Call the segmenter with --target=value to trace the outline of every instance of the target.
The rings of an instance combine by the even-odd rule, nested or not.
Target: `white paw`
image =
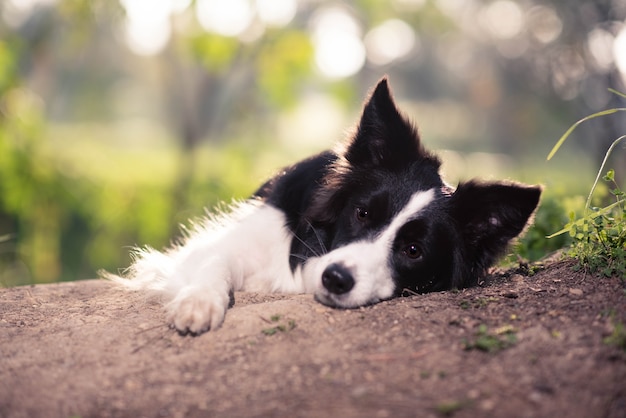
[[[228,292],[221,292],[217,290],[188,286],[179,291],[174,299],[166,305],[167,315],[167,320],[180,332],[185,334],[188,333],[199,334],[206,331],[217,329],[222,323],[229,305],[230,300]]]

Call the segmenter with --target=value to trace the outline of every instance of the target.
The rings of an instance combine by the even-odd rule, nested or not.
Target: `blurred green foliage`
[[[297,86],[303,78],[310,73],[312,66],[313,49],[309,37],[301,31],[289,31],[272,36],[259,53],[258,59],[259,77],[259,89],[275,104],[283,107],[293,104],[299,96],[300,90]]]
[[[95,271],[102,268],[112,271],[129,264],[128,245],[166,246],[178,233],[178,224],[203,214],[203,207],[230,200],[234,196],[241,198],[252,192],[262,174],[255,172],[254,155],[245,148],[234,146],[207,149],[194,156],[198,169],[193,174],[191,181],[184,190],[176,190],[176,164],[182,164],[175,149],[147,152],[108,150],[97,144],[83,141],[71,152],[59,153],[42,141],[42,124],[29,100],[33,99],[26,90],[16,89],[2,95],[3,117],[0,126],[0,231],[12,231],[0,238],[0,285],[5,286],[95,277]],[[93,154],[103,157],[108,151],[112,156],[97,163],[81,156]],[[174,199],[184,200],[186,209],[182,210]],[[15,107],[23,107],[19,114]]]
[[[170,14],[164,27],[172,32],[160,53],[148,57],[130,52],[126,30],[133,14],[127,1],[85,0],[31,1],[0,1],[0,286],[89,278],[102,268],[112,271],[128,265],[128,245],[164,246],[179,233],[177,225],[202,214],[204,208],[246,196],[276,169],[327,145],[326,138],[288,142],[295,125],[309,131],[314,124],[284,124],[287,111],[298,120],[298,105],[317,95],[333,99],[319,102],[328,112],[319,121],[320,126],[336,115],[338,121],[357,109],[367,89],[385,72],[391,76],[397,96],[407,114],[416,116],[430,147],[472,152],[485,150],[516,157],[523,152],[542,152],[542,140],[580,109],[580,101],[572,99],[583,89],[594,106],[603,105],[604,84],[617,78],[614,66],[606,74],[585,48],[592,30],[623,19],[623,9],[600,6],[589,0],[576,0],[577,6],[537,1],[509,4],[527,18],[534,9],[557,15],[558,32],[553,41],[537,42],[529,25],[514,39],[499,39],[480,18],[495,2],[484,0],[464,12],[455,2],[384,2],[360,0],[351,3],[301,2],[290,24],[268,25],[248,39],[226,36],[203,28],[194,12],[199,2],[192,1],[185,12]],[[517,163],[511,170],[527,169],[535,174],[530,183],[550,178],[533,224],[515,247],[516,255],[533,261],[571,242],[567,234],[548,241],[544,237],[563,226],[569,212],[581,213],[580,181],[569,176],[561,183],[534,161]],[[356,25],[365,55],[362,67],[356,75],[338,79],[322,74],[314,31],[322,11],[334,21]],[[368,57],[372,31],[392,18],[409,24],[416,43],[396,61],[377,64]],[[502,173],[480,163],[467,163],[468,168],[516,178],[518,173]],[[572,9],[593,10],[597,22],[568,12]],[[378,52],[386,52],[394,41],[388,34]],[[517,45],[526,49],[517,56],[509,47]]]
[[[236,38],[222,36],[215,34],[204,33],[194,36],[189,43],[189,48],[193,58],[197,60],[211,73],[219,74],[228,71],[232,62],[238,53],[240,44]]]
[[[0,91],[0,286],[6,286],[93,277],[98,268],[113,270],[128,263],[128,249],[113,243],[121,243],[163,246],[176,234],[177,224],[190,217],[200,216],[205,205],[250,193],[257,182],[257,175],[254,171],[253,153],[246,148],[231,146],[194,154],[196,170],[185,190],[175,190],[177,165],[188,163],[176,149],[146,151],[129,149],[123,152],[101,141],[85,139],[88,133],[77,130],[59,132],[64,141],[54,144],[55,132],[45,124],[42,99],[20,85],[18,77],[11,72],[10,58],[0,72],[5,80]],[[178,197],[196,210],[179,213],[174,197]]]
[[[583,196],[576,196],[574,197],[555,194],[548,190],[546,190],[534,217],[534,221],[523,236],[516,242],[513,249],[515,258],[519,257],[532,262],[537,261],[550,254],[571,244],[571,238],[566,235],[562,235],[551,240],[545,238],[560,228],[568,221],[567,213],[571,212],[581,212],[584,202]]]

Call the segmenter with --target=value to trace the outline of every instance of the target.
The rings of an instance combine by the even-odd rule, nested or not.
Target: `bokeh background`
[[[357,118],[364,96],[382,75],[388,74],[398,104],[418,124],[426,146],[440,151],[449,182],[477,176],[539,182],[546,186],[544,201],[521,255],[534,260],[567,243],[562,240],[545,240],[545,235],[561,228],[571,211],[579,211],[609,144],[626,131],[626,117],[618,115],[590,121],[579,128],[553,160],[546,162],[546,155],[564,131],[578,119],[602,109],[625,106],[624,100],[607,89],[626,90],[626,3],[622,0],[391,0],[323,1],[319,0],[1,0],[0,5],[0,286],[94,278],[98,269],[116,270],[129,264],[129,248],[135,245],[165,246],[178,235],[178,225],[223,201],[245,197],[280,167],[328,147],[344,137]],[[622,146],[608,162],[623,182],[626,156]]]

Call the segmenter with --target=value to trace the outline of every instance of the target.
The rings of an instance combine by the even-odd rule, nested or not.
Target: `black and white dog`
[[[229,213],[219,214],[193,225],[180,242],[162,252],[148,248],[135,251],[133,264],[126,270],[125,278],[107,275],[131,288],[156,291],[165,301],[168,320],[182,333],[199,333],[219,327],[224,319],[233,291],[312,293],[319,302],[333,307],[354,308],[399,296],[405,291],[421,293],[474,285],[505,250],[509,241],[521,233],[539,202],[541,187],[501,182],[494,183],[466,182],[452,190],[439,175],[440,159],[423,148],[416,129],[396,108],[386,80],[382,78],[367,101],[355,132],[341,150],[324,152],[285,169],[267,182],[248,200],[232,207]]]

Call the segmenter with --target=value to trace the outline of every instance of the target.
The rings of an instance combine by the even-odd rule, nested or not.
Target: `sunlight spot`
[[[321,33],[314,39],[315,53],[315,61],[318,67],[323,74],[331,78],[344,78],[356,74],[363,67],[365,60],[365,49],[360,39],[353,35],[345,33]]]
[[[127,18],[124,25],[124,37],[129,48],[135,53],[139,55],[154,55],[160,52],[167,44],[171,36],[172,29],[171,27],[170,18],[173,13],[179,13],[185,10],[190,4],[190,0],[155,0],[148,2],[144,0],[121,0],[121,4],[125,9]]]
[[[172,13],[176,14],[184,12],[191,4],[191,0],[170,0],[170,9]]]
[[[560,35],[564,25],[554,9],[548,6],[539,5],[530,9],[528,13],[528,28],[533,37],[542,44],[547,44],[557,39]]]
[[[141,0],[121,0],[122,5],[126,11],[128,20],[133,21],[147,22],[151,21],[153,22],[167,20],[171,12],[171,4],[170,0],[155,0],[148,2]]]
[[[384,22],[380,25],[370,30],[366,35],[364,40],[367,51],[367,57],[369,61],[376,65],[385,65],[397,60],[405,57],[416,48],[418,41],[415,34],[410,26],[402,20],[396,19],[391,19]]]
[[[287,113],[281,114],[278,124],[279,137],[285,146],[289,146],[297,149],[310,147],[317,149],[321,146],[329,146],[335,141],[345,125],[345,111],[333,96],[317,94],[308,94],[300,100],[298,105]],[[322,119],[325,123],[319,123]]]
[[[226,1],[220,0],[198,0],[196,3],[196,10],[198,19],[202,27],[206,30],[220,35],[233,37],[241,34],[247,29],[254,17],[254,10],[248,0],[230,0]]]
[[[315,50],[315,61],[317,66],[324,75],[331,78],[342,78],[356,74],[364,65],[366,56],[365,48],[361,39],[361,28],[357,21],[344,9],[337,7],[332,7],[320,10],[312,19],[312,39]]]
[[[479,16],[479,20],[487,31],[495,38],[502,39],[510,39],[519,35],[524,27],[524,16],[519,5],[509,0],[497,0],[483,8]]]
[[[328,30],[350,33],[356,36],[361,36],[361,26],[349,12],[343,8],[338,6],[322,8],[311,18],[313,31],[315,33]]]
[[[289,24],[296,14],[297,8],[297,4],[296,0],[256,0],[256,7],[259,18],[267,25],[280,27]]]
[[[617,67],[621,73],[624,80],[626,83],[626,26],[624,26],[619,33],[615,39],[613,45],[613,54],[615,59],[615,63]]]
[[[171,35],[171,26],[167,20],[161,21],[140,20],[136,21],[129,20],[125,22],[124,29],[125,41],[132,52],[138,55],[143,55],[148,56],[158,54],[167,44]]]
[[[592,59],[592,62],[600,71],[607,72],[611,70],[615,62],[616,55],[614,53],[614,44],[615,40],[613,35],[609,32],[600,28],[594,28],[587,36],[587,40],[586,44],[588,52]]]

